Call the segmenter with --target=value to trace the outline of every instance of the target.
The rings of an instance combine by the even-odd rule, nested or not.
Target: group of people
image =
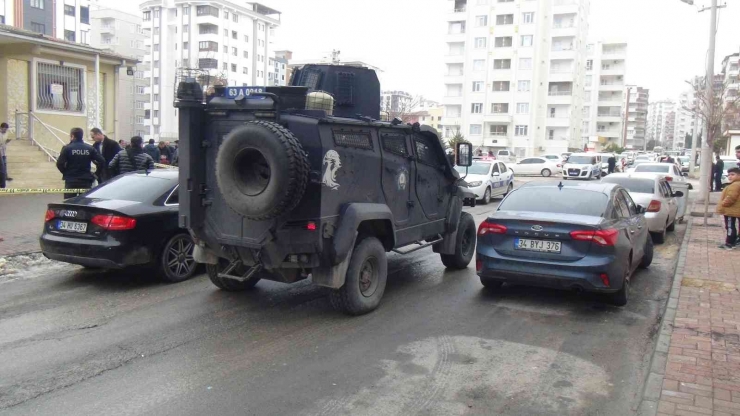
[[[716,212],[723,215],[726,232],[726,236],[725,243],[718,247],[729,251],[738,245],[738,226],[740,226],[740,167],[736,166],[727,169],[727,176],[730,183],[723,189],[721,189],[721,173],[717,185],[722,191],[717,207]],[[719,172],[724,172],[724,163],[717,154],[714,174],[716,180],[719,166]],[[736,157],[740,162],[740,145],[735,147]]]
[[[163,141],[157,147],[151,139],[145,150],[142,137],[138,136],[131,137],[130,144],[122,148],[121,144],[105,136],[99,128],[94,128],[89,132],[95,144],[89,145],[83,141],[84,131],[80,128],[73,128],[70,132],[70,143],[62,148],[57,163],[57,167],[62,174],[65,182],[65,189],[90,189],[95,181],[101,184],[116,176],[129,172],[140,170],[150,170],[154,169],[155,160],[164,161],[168,164],[176,163],[176,152]],[[64,193],[64,199],[76,196],[76,192]],[[90,170],[91,162],[97,167],[94,175]],[[151,147],[155,148],[158,152],[153,152]]]

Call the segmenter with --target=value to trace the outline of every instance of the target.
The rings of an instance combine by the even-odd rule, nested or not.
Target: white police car
[[[602,175],[602,167],[598,155],[586,153],[575,153],[570,155],[563,165],[563,179],[584,179],[589,180],[593,178],[600,179]]]
[[[476,196],[483,204],[487,204],[493,196],[504,196],[513,190],[514,173],[503,162],[491,159],[475,160],[469,168],[458,166],[456,168],[467,184],[469,189],[474,192]]]

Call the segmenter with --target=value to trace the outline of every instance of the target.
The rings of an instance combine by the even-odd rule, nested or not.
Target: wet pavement
[[[38,262],[0,280],[0,414],[83,415],[121,414],[360,415],[455,415],[462,414],[549,415],[631,415],[639,402],[660,318],[666,302],[685,225],[680,225],[664,245],[657,246],[653,267],[634,276],[630,302],[624,309],[610,306],[597,296],[509,285],[496,292],[484,291],[472,265],[461,271],[447,271],[430,248],[406,256],[390,255],[388,286],[379,310],[361,317],[348,317],[332,310],[325,290],[305,282],[289,285],[263,281],[250,293],[221,292],[203,275],[177,285],[166,285],[141,272],[88,271],[75,266]],[[468,209],[480,223],[499,201]]]

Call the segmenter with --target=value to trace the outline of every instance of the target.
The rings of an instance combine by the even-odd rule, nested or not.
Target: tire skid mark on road
[[[454,344],[451,338],[447,336],[441,336],[436,339],[437,361],[433,371],[427,378],[424,389],[414,402],[409,405],[407,409],[409,413],[417,413],[424,410],[445,390],[450,376],[451,364],[450,355],[456,352]]]

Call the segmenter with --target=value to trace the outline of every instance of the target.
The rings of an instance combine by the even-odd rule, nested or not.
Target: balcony
[[[573,47],[552,47],[550,54],[550,59],[575,59],[576,53]]]
[[[154,94],[158,94],[160,93],[160,89],[159,85],[154,85],[152,88],[152,93]]]
[[[484,139],[483,146],[490,147],[504,147],[508,148],[511,140],[506,136],[493,136],[487,135]]]
[[[467,1],[456,0],[452,6],[452,10],[448,13],[448,21],[456,21],[465,20],[467,11]]]
[[[572,68],[563,69],[555,68],[551,68],[549,73],[548,80],[552,82],[572,82],[574,78],[574,74]]]
[[[111,34],[111,35],[116,33],[116,29],[115,24],[105,24],[107,25],[102,25],[100,28],[100,33],[103,34]]]
[[[604,49],[602,55],[602,60],[625,60],[627,55],[626,49]]]
[[[144,88],[144,94],[148,94],[147,95],[152,93],[152,87],[150,86],[148,86]]]
[[[602,82],[599,86],[599,90],[602,91],[623,91],[625,86],[626,85],[622,82],[610,82],[604,83]]]
[[[463,96],[461,95],[449,95],[451,96],[447,96],[443,97],[443,104],[446,105],[462,105],[463,101]]]
[[[612,66],[608,67],[602,67],[601,71],[601,75],[605,76],[610,75],[621,76],[625,75],[626,67],[622,66]]]
[[[444,63],[464,63],[465,59],[465,54],[463,50],[462,52],[458,52],[446,54],[443,59],[444,59]]]
[[[221,22],[221,20],[219,17],[211,15],[212,14],[205,14],[203,15],[196,15],[195,19],[195,23],[199,25],[204,24],[210,24],[218,26]]]
[[[572,91],[568,90],[548,90],[547,104],[570,104],[572,100]]]
[[[597,135],[601,137],[614,138],[618,138],[622,137],[622,131],[617,129],[597,129]]]
[[[151,106],[152,106],[151,102],[145,102],[144,105],[144,110],[151,110]]]
[[[564,127],[568,128],[571,124],[570,115],[557,115],[553,116],[548,116],[545,121],[545,125],[549,127]]]
[[[484,116],[484,121],[490,123],[503,124],[507,124],[512,122],[512,115],[505,113],[490,113],[485,115]]]
[[[552,29],[552,36],[576,36],[578,33],[578,28],[574,22],[554,22]]]
[[[157,117],[152,119],[152,124],[156,126],[160,125],[159,120],[159,118]]]
[[[153,110],[159,110],[160,108],[160,103],[159,101],[155,101],[153,105]]]
[[[598,113],[597,116],[597,122],[621,122],[623,117],[619,114],[607,113]]]
[[[146,126],[151,126],[152,124],[152,120],[150,119],[145,119],[143,125]]]
[[[554,0],[554,12],[559,14],[572,13],[579,13],[579,4],[578,0]]]

